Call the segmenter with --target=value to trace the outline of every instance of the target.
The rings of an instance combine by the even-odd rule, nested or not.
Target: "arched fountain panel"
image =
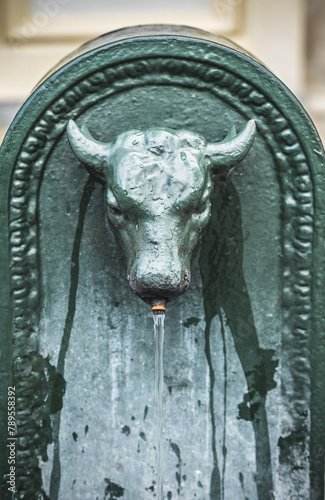
[[[320,311],[324,256],[320,245],[323,211],[321,207],[324,157],[318,137],[303,109],[281,82],[258,62],[221,39],[185,28],[157,27],[126,30],[91,43],[45,80],[22,108],[4,142],[1,159],[7,167],[3,185],[8,184],[10,241],[12,333],[5,342],[12,343],[14,378],[17,394],[17,450],[16,487],[22,498],[84,498],[153,498],[157,493],[154,382],[154,344],[151,308],[128,290],[127,261],[112,227],[106,223],[104,188],[90,176],[69,145],[66,129],[69,119],[86,126],[97,141],[107,143],[128,130],[168,129],[193,131],[212,143],[222,142],[235,124],[238,132],[253,118],[258,129],[249,153],[230,174],[213,178],[211,218],[193,255],[190,290],[167,305],[164,353],[164,498],[230,499],[322,498],[323,400],[320,387],[322,315]]]

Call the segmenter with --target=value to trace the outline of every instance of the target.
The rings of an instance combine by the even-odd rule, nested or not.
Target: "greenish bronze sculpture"
[[[215,144],[208,143],[201,135],[182,130],[178,131],[164,128],[151,129],[144,132],[133,130],[121,134],[111,143],[105,144],[95,140],[85,127],[82,132],[73,120],[68,124],[68,135],[71,146],[76,155],[96,180],[104,184],[106,188],[106,208],[107,218],[115,228],[127,257],[128,279],[131,290],[152,306],[158,301],[165,303],[176,298],[188,289],[190,282],[191,257],[203,230],[210,218],[211,208],[212,176],[226,174],[238,164],[247,154],[254,140],[256,129],[255,123],[252,119],[240,134],[236,135],[235,126],[231,129],[227,137],[222,142]]]
[[[157,476],[155,472],[154,353],[152,314],[137,295],[152,303],[169,300],[164,351],[164,492],[167,499],[228,500],[247,498],[251,500],[324,500],[325,395],[325,153],[318,134],[302,106],[281,81],[258,61],[226,39],[191,28],[172,26],[143,26],[119,30],[89,42],[58,65],[35,89],[15,118],[0,148],[0,410],[0,498],[12,500],[11,486],[21,500],[109,500],[151,500],[157,497]],[[8,409],[15,392],[15,429],[8,429]]]

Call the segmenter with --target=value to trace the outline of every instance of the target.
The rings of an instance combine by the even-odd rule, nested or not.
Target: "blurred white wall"
[[[269,67],[299,98],[313,117],[325,140],[325,61],[324,52],[325,40],[319,43],[325,32],[325,0],[196,0],[142,0],[31,0],[0,0],[0,138],[3,136],[15,113],[36,84],[52,66],[84,42],[106,32],[130,25],[160,23],[189,25],[226,36],[251,52]]]

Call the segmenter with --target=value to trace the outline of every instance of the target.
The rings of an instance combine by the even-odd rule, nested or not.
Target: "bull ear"
[[[227,136],[222,142],[216,144],[208,143],[205,149],[205,154],[209,161],[212,174],[224,172],[227,172],[244,158],[248,152],[254,140],[256,133],[256,125],[254,120],[250,120],[246,125],[242,132],[236,135],[236,128],[232,127]]]
[[[100,183],[105,184],[106,178],[105,173],[111,150],[111,143],[102,143],[94,139],[91,135],[87,127],[84,124],[80,129],[78,126],[73,120],[70,120],[67,127],[67,133],[69,142],[72,149],[77,157],[85,166],[91,175]]]

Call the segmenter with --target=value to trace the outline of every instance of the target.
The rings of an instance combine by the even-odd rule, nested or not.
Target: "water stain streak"
[[[256,471],[256,483],[258,500],[271,500],[273,496],[273,484],[269,432],[265,405],[267,392],[275,387],[272,375],[273,369],[276,365],[276,361],[270,363],[268,359],[272,353],[267,353],[260,348],[248,292],[243,271],[243,240],[240,201],[237,193],[231,182],[227,181],[224,186],[218,187],[219,191],[212,201],[212,215],[201,250],[200,259],[200,266],[203,289],[203,295],[206,323],[206,354],[210,377],[210,405],[212,432],[213,468],[211,483],[215,485],[215,491],[211,487],[210,496],[211,500],[219,500],[221,493],[218,489],[218,479],[216,468],[216,454],[215,445],[216,433],[213,400],[213,392],[215,381],[212,362],[210,344],[211,325],[213,318],[220,315],[221,309],[224,311],[238,357],[245,375],[248,388],[246,406],[255,410],[250,415],[255,437]],[[225,466],[226,452],[224,440],[223,454],[224,458],[223,475],[226,471]]]
[[[221,500],[221,481],[219,468],[218,461],[216,443],[217,438],[216,435],[216,425],[214,407],[214,398],[215,376],[212,359],[210,338],[211,330],[211,325],[212,319],[206,321],[205,336],[205,352],[209,370],[210,385],[209,392],[209,400],[210,414],[212,433],[212,440],[211,438],[213,461],[213,468],[211,476],[210,487],[210,500]]]
[[[221,487],[221,496],[222,500],[224,500],[225,496],[225,487],[226,465],[227,453],[226,440],[227,418],[227,387],[228,383],[227,376],[227,372],[228,368],[227,363],[227,350],[224,325],[222,313],[219,316],[221,327],[221,333],[223,346],[224,366],[224,399],[223,404],[224,402],[223,429],[222,447],[223,459],[222,476]]]
[[[72,252],[71,259],[71,268],[70,275],[71,277],[68,304],[68,310],[65,322],[64,330],[61,342],[57,366],[57,372],[64,378],[65,360],[69,345],[76,307],[76,300],[79,278],[79,253],[85,218],[88,205],[93,191],[95,187],[95,182],[90,176],[85,185],[79,207],[79,214]],[[61,410],[53,416],[52,429],[53,427],[53,440],[54,444],[53,461],[50,484],[50,500],[58,500],[61,478],[60,448],[59,441],[61,418]]]

